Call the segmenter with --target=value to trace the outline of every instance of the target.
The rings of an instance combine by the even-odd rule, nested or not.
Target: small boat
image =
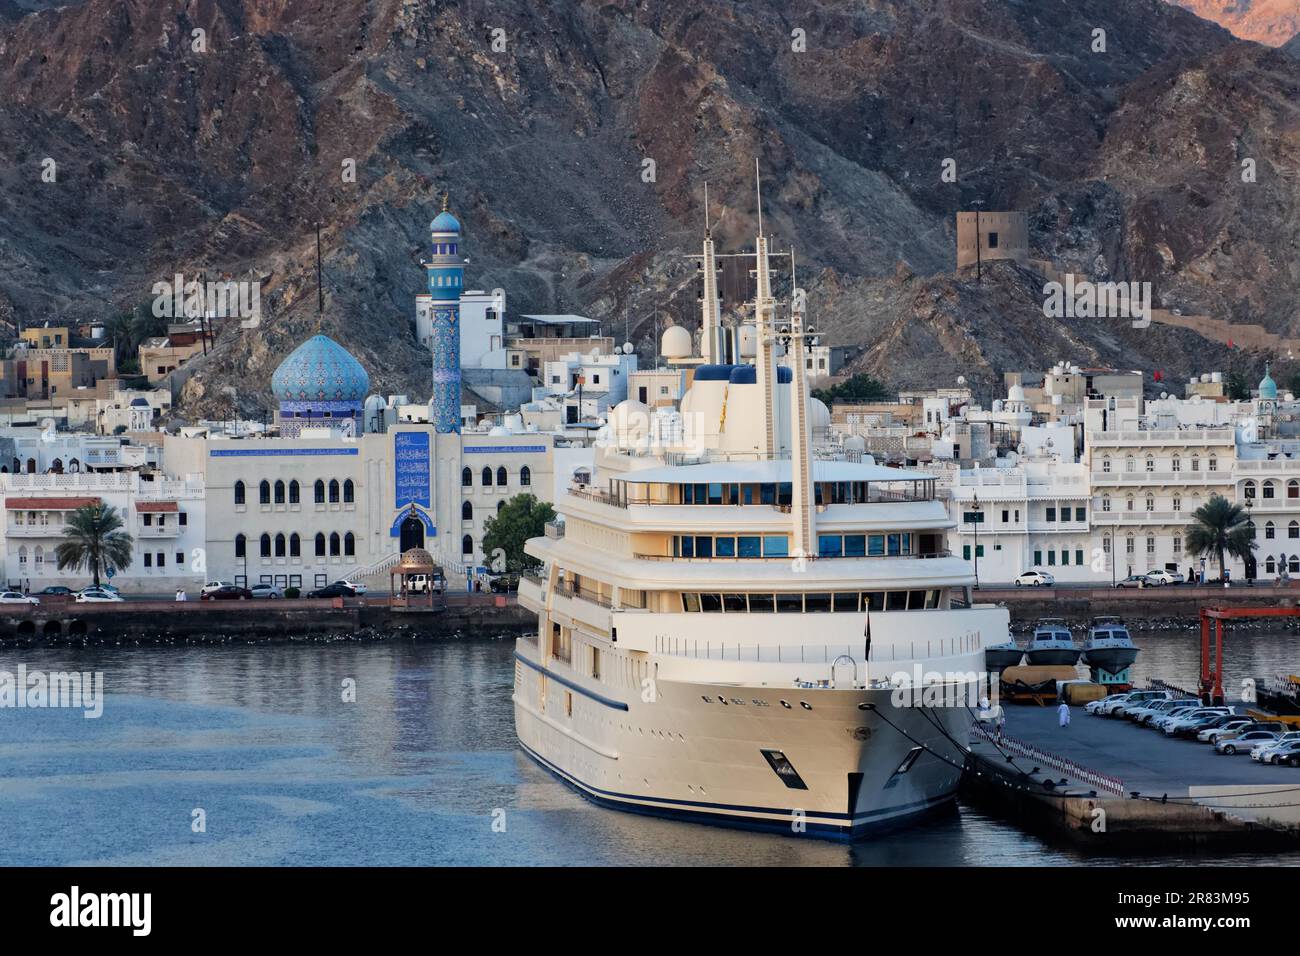
[[[1024,655],[1024,649],[1017,644],[1009,635],[1008,640],[999,644],[990,645],[985,648],[986,669],[991,672],[1000,672],[1009,667],[1018,666]]]
[[[1086,666],[1100,669],[1112,675],[1118,674],[1133,664],[1140,651],[1134,644],[1127,628],[1118,617],[1104,616],[1094,618],[1089,627],[1088,638],[1083,647],[1083,661]]]
[[[1256,686],[1256,697],[1259,708],[1273,715],[1291,717],[1300,716],[1300,676],[1292,675],[1279,675],[1271,680],[1257,681]]]
[[[1082,652],[1063,619],[1045,618],[1039,621],[1025,652],[1029,665],[1076,665]]]

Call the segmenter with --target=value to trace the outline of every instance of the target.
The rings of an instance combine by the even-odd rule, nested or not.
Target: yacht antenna
[[[776,451],[774,432],[774,382],[776,375],[774,360],[774,339],[773,318],[774,302],[772,298],[768,254],[768,242],[762,230],[761,179],[756,157],[756,185],[759,215],[759,230],[756,242],[756,287],[755,310],[756,334],[756,381],[760,388],[762,405],[762,430],[759,438],[758,451],[762,457],[771,457]]]
[[[794,253],[791,249],[791,321],[787,341],[790,349],[792,377],[791,390],[791,424],[792,516],[794,520],[794,554],[808,556],[815,540],[814,517],[812,503],[811,450],[807,414],[807,383],[805,369],[804,295],[796,283]]]
[[[720,319],[720,304],[717,287],[717,270],[714,246],[709,225],[708,202],[708,185],[706,181],[705,186],[705,233],[703,241],[702,284],[701,355],[704,363],[712,364],[724,361],[724,351],[722,347]]]

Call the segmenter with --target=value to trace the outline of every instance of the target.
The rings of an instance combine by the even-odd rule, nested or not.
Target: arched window
[[[246,502],[246,488],[245,483],[241,480],[237,480],[234,485],[234,505],[244,505]]]
[[[1288,559],[1288,568],[1289,572],[1294,573],[1300,572],[1300,556],[1292,555]]]
[[[314,502],[318,504],[325,503],[325,485],[323,480],[317,479],[314,484]]]
[[[281,558],[286,556],[286,539],[284,534],[280,533],[275,536],[274,546],[275,552],[275,556]]]
[[[1101,506],[1103,512],[1111,512],[1111,497],[1108,495],[1102,497]]]
[[[299,483],[296,479],[290,481],[288,488],[288,500],[291,505],[300,503],[300,487]]]
[[[1276,485],[1274,481],[1269,480],[1264,482],[1262,492],[1262,497],[1265,499],[1273,499],[1275,496],[1275,489]]]
[[[246,558],[246,536],[242,533],[235,536],[235,558]]]
[[[1145,459],[1145,470],[1148,474],[1154,472],[1155,468],[1155,458],[1150,454],[1148,454]]]
[[[36,460],[33,458],[29,458],[27,461],[26,472],[32,474],[36,473],[37,468],[36,464]]]
[[[1171,461],[1171,468],[1174,473],[1181,472],[1181,458],[1175,454]]]
[[[1102,460],[1102,473],[1111,473],[1111,459],[1108,457],[1104,457]]]
[[[1200,472],[1200,461],[1199,456],[1193,455],[1191,459],[1191,472]]]
[[[1126,510],[1130,512],[1134,510],[1134,499],[1132,495],[1128,495],[1126,499]]]
[[[530,486],[531,482],[531,472],[529,466],[523,466],[520,470],[520,482],[521,486]]]
[[[281,480],[276,480],[274,487],[274,502],[277,504],[284,504],[286,499],[286,488],[285,483]]]
[[[271,504],[271,484],[266,480],[262,480],[259,485],[259,500],[260,504]]]
[[[1300,538],[1300,523],[1295,520],[1289,521],[1288,530],[1288,538],[1293,539]]]
[[[1217,471],[1217,456],[1211,454],[1208,458],[1207,469],[1211,472]]]
[[[1275,574],[1277,566],[1275,560],[1271,555],[1266,559],[1265,566],[1266,572],[1269,574]]]
[[[462,479],[462,487],[468,487],[472,486],[472,470],[468,467],[464,467],[462,470],[461,481]]]
[[[1290,479],[1287,484],[1287,499],[1293,499],[1300,498],[1300,482],[1295,479]]]
[[[506,503],[504,499],[497,502],[496,510],[499,515],[503,509]]]
[[[343,499],[344,503],[354,503],[354,482],[350,479],[346,479],[343,484]]]
[[[300,536],[296,533],[291,533],[289,540],[289,556],[295,558],[300,557],[301,553],[301,547]]]
[[[462,541],[462,554],[467,556],[473,554],[474,547],[472,537],[469,535],[464,535]]]
[[[260,540],[260,555],[264,558],[268,558],[272,556],[272,546],[270,534],[262,533]]]
[[[335,479],[331,479],[329,483],[329,503],[338,503],[340,496],[340,489],[339,482]]]
[[[473,507],[470,501],[467,500],[462,503],[462,521],[473,521]]]
[[[1131,472],[1135,471],[1135,461],[1133,455],[1127,455],[1125,463],[1125,472]]]
[[[1244,497],[1247,499],[1252,499],[1256,498],[1257,494],[1256,484],[1253,480],[1249,480],[1244,483],[1243,490]]]
[[[347,532],[344,537],[344,556],[355,556],[355,538],[353,532]]]
[[[482,471],[481,476],[481,484],[485,487],[490,487],[492,484],[492,471],[490,467],[485,466]]]
[[[42,573],[44,562],[44,550],[42,546],[37,545],[34,550],[34,565],[36,573]]]
[[[324,533],[317,533],[315,537],[315,556],[322,557],[326,555],[326,539]]]
[[[1154,512],[1155,508],[1155,497],[1149,494],[1145,497],[1145,510],[1149,513]]]
[[[508,483],[508,476],[506,467],[502,466],[497,469],[496,478],[496,482],[498,486],[506,486]]]
[[[1271,521],[1267,521],[1265,525],[1265,539],[1275,539],[1275,524]]]
[[[19,563],[20,567],[25,569],[28,561],[28,551],[26,546],[22,545],[19,549]]]
[[[330,556],[339,556],[341,548],[340,535],[336,532],[330,534],[329,545]]]

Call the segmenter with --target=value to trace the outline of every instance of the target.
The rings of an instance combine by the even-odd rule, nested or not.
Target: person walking
[[[1063,700],[1058,708],[1058,717],[1059,725],[1062,729],[1068,727],[1070,723],[1070,712],[1069,705]]]

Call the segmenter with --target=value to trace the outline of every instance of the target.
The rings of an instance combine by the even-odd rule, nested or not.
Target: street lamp
[[[1247,522],[1250,532],[1250,536],[1253,543],[1255,538],[1255,528],[1252,517],[1253,499],[1248,496],[1245,501],[1245,507],[1248,515]],[[1247,571],[1246,580],[1248,585],[1253,585],[1254,575],[1250,574],[1249,557],[1244,563]]]

